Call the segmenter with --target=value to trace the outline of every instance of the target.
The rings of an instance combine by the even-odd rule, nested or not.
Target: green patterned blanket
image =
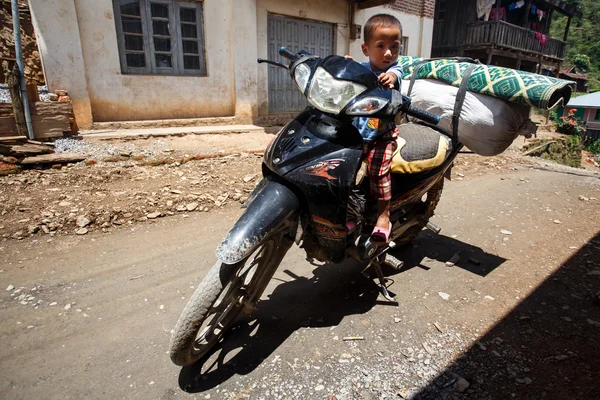
[[[508,68],[483,65],[477,65],[470,76],[468,84],[468,90],[474,92],[492,96],[515,102],[537,107],[543,109],[550,109],[560,104],[565,105],[570,100],[573,82]],[[418,71],[417,79],[438,79],[457,87],[461,84],[463,72],[472,64],[449,59],[433,60],[422,65]],[[423,60],[422,58],[407,56],[399,56],[398,61],[404,68],[403,79],[410,79],[416,62]]]

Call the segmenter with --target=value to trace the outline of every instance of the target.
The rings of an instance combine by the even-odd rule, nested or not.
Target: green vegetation
[[[573,19],[569,30],[566,53],[566,61],[565,65],[574,66],[576,71],[580,73],[588,73],[590,87],[591,91],[596,91],[600,89],[600,1],[596,0],[567,0],[567,3],[572,3],[581,6],[583,17],[580,19]],[[566,26],[567,18],[555,12],[553,16],[550,32],[550,36],[562,39]]]

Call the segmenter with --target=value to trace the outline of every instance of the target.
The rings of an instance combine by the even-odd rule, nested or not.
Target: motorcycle
[[[445,175],[449,173],[453,161],[462,145],[432,127],[440,120],[438,116],[411,106],[411,100],[397,91],[381,87],[375,74],[367,68],[349,59],[339,56],[318,57],[303,51],[294,54],[283,46],[278,53],[289,61],[288,65],[260,58],[258,62],[285,68],[310,103],[307,107],[282,128],[266,149],[262,166],[263,179],[256,187],[246,203],[244,212],[225,237],[216,250],[217,261],[197,288],[180,316],[171,338],[170,357],[175,364],[182,366],[191,365],[209,352],[239,315],[251,313],[289,248],[295,243],[306,251],[307,259],[338,264],[349,257],[364,263],[376,272],[379,289],[388,300],[394,301],[382,271],[384,265],[400,270],[402,262],[388,252],[391,248],[408,244],[425,227],[439,234],[440,228],[429,222],[440,199]],[[396,152],[392,164],[391,234],[389,244],[377,247],[369,239],[377,218],[376,201],[369,195],[369,184],[363,161],[363,139],[352,123],[354,117],[368,117],[391,122],[398,115],[410,115],[428,123],[409,122],[401,125]]]

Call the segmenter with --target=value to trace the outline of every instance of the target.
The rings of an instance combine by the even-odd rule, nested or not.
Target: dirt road
[[[4,285],[0,297],[0,391],[5,399],[372,399],[421,398],[532,399],[600,399],[600,307],[589,294],[600,289],[600,179],[519,167],[475,175],[464,170],[462,180],[448,183],[434,222],[443,227],[440,237],[424,232],[411,249],[397,253],[407,264],[393,279],[399,306],[384,305],[371,282],[359,274],[361,266],[354,263],[329,266],[311,266],[296,247],[289,252],[253,318],[242,321],[230,335],[222,351],[219,368],[210,367],[216,356],[202,365],[182,369],[171,364],[167,352],[171,330],[191,293],[214,261],[214,249],[241,211],[232,206],[205,213],[178,214],[103,234],[98,231],[82,236],[41,236],[0,242],[0,282]],[[452,268],[444,263],[460,250],[460,261]],[[365,340],[343,341],[346,336],[360,336]]]

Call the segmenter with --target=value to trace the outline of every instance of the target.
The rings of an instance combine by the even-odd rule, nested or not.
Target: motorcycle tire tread
[[[220,279],[222,267],[234,267],[234,265],[225,264],[219,261],[213,266],[205,277],[201,282],[186,305],[176,325],[171,339],[170,352],[170,358],[176,365],[185,366],[192,364],[197,361],[197,357],[192,357],[191,350],[196,337],[199,326],[195,321],[202,321],[223,289],[223,284]]]

